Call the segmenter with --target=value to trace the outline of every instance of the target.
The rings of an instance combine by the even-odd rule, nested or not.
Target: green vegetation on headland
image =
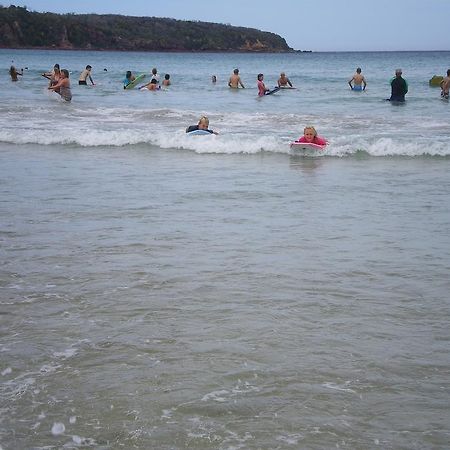
[[[12,6],[8,7],[0,6],[0,48],[37,48],[74,49],[145,51],[190,51],[194,52],[209,51],[232,52],[289,52],[293,51],[282,37],[276,34],[253,29],[222,24],[193,21],[185,21],[166,18],[87,14],[83,15],[29,12],[25,7]]]

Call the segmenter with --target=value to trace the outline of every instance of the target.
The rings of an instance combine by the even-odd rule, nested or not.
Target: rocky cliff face
[[[237,51],[260,52],[286,52],[293,51],[279,35],[250,28],[234,27],[229,25],[151,17],[135,17],[112,15],[84,15],[43,13],[31,12],[22,7],[11,6],[7,8],[0,7],[0,47],[26,48],[95,49],[122,50],[174,51]]]

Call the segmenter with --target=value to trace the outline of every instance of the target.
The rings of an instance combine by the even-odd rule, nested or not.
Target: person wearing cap
[[[408,85],[406,81],[402,76],[402,69],[396,69],[395,73],[395,77],[390,81],[391,87],[391,96],[389,99],[390,101],[401,102],[405,102],[405,96],[408,91]]]
[[[293,86],[291,82],[284,72],[281,72],[280,77],[277,82],[278,83],[278,87],[288,87],[288,86],[292,88]]]

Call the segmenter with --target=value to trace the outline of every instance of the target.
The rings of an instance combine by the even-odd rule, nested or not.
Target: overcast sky
[[[346,0],[208,0],[159,0],[155,2],[150,0],[90,0],[65,1],[61,0],[33,0],[6,2],[0,0],[3,6],[14,4],[18,6],[26,6],[30,10],[40,12],[118,14],[137,16],[168,17],[185,20],[196,20],[221,23],[255,28],[276,33],[285,38],[289,46],[295,49],[319,51],[362,51],[385,50],[450,50],[450,0],[366,0],[361,2]]]

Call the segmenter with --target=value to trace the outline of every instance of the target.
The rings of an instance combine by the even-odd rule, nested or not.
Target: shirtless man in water
[[[353,75],[352,79],[348,81],[348,83],[351,89],[355,91],[360,91],[365,90],[367,84],[364,77],[361,73],[361,68],[358,67],[355,74]],[[354,82],[354,85],[352,85],[352,82]]]
[[[442,80],[440,84],[441,90],[441,96],[446,99],[449,99],[450,81],[450,69],[448,69],[447,72],[447,76]]]
[[[239,75],[239,71],[238,69],[234,69],[233,73],[230,77],[229,79],[228,86],[235,89],[239,88],[239,84],[242,88],[246,88],[245,87],[243,84]]]
[[[281,72],[280,77],[278,80],[278,87],[290,87],[292,88],[293,86],[291,82],[284,72]]]

